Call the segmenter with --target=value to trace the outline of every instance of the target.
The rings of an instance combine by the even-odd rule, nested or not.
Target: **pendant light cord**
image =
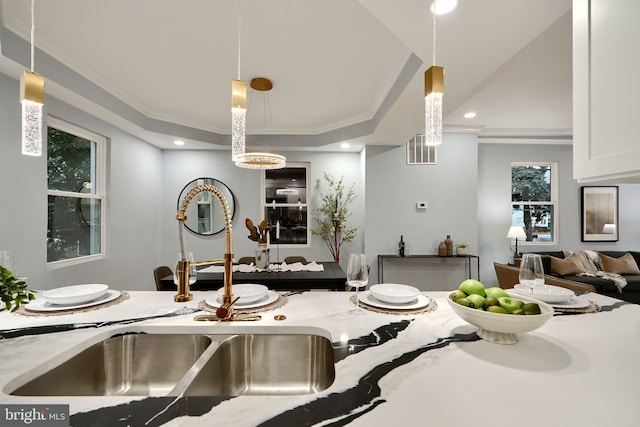
[[[30,52],[31,68],[31,72],[34,72],[35,50],[34,46],[35,30],[35,0],[31,0],[31,27],[30,36],[31,48]]]
[[[433,58],[433,65],[436,65],[436,23],[437,1],[439,0],[435,0],[433,6],[433,50],[432,54]]]
[[[237,76],[237,80],[240,80],[241,62],[241,18],[240,11],[238,11],[238,59]]]

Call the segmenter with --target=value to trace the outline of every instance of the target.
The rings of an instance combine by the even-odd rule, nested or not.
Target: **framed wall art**
[[[581,208],[582,212],[581,231],[581,240],[584,242],[591,242],[595,241],[604,242],[613,242],[619,240],[618,207],[618,186],[583,186],[581,189]]]

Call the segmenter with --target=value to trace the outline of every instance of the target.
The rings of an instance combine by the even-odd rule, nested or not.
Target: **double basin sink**
[[[33,378],[15,381],[12,390],[4,390],[12,395],[25,396],[227,396],[250,395],[288,395],[317,393],[331,386],[335,378],[334,352],[330,340],[318,334],[302,333],[248,333],[228,334],[127,332],[111,336],[87,347]]]

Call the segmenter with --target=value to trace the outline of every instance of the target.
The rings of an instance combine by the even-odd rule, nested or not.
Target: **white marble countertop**
[[[384,314],[369,311],[359,316],[348,313],[353,307],[346,292],[309,292],[289,296],[286,305],[263,314],[259,322],[193,322],[195,314],[95,327],[100,323],[167,314],[185,306],[194,308],[214,292],[194,292],[194,301],[174,304],[172,292],[129,292],[129,299],[115,305],[87,312],[58,316],[30,317],[0,312],[0,334],[15,329],[75,323],[79,328],[71,331],[22,335],[0,340],[0,404],[70,404],[71,426],[137,425],[198,426],[206,425],[243,426],[328,425],[373,426],[384,425],[491,426],[514,425],[523,426],[610,425],[618,427],[638,425],[637,401],[640,396],[640,306],[593,294],[587,297],[603,307],[600,313],[556,315],[538,330],[520,335],[516,345],[501,345],[480,340],[475,333],[476,329],[456,316],[449,307],[444,292],[424,292],[438,303],[437,311],[413,315]],[[287,332],[314,331],[331,339],[336,357],[336,379],[329,388],[317,394],[290,396],[247,396],[224,398],[127,397],[21,397],[8,394],[22,378],[32,376],[50,361],[65,359],[95,341],[122,332],[186,332],[225,333],[273,331],[274,327]],[[286,320],[275,320],[274,315],[286,315]]]

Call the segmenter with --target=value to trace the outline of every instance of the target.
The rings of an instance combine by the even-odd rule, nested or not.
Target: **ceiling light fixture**
[[[343,142],[342,144],[341,142],[340,148],[344,149],[348,149],[350,148],[350,144],[347,142]]]
[[[436,66],[436,14],[433,12],[433,64],[429,69],[425,71],[425,136],[425,145],[431,146],[440,145],[442,142],[442,101],[444,90],[444,71],[443,67]],[[437,11],[438,0],[433,3]]]
[[[31,0],[31,31],[30,35],[31,57],[31,67],[30,71],[25,71],[21,77],[21,84],[20,101],[22,105],[22,155],[42,156],[42,124],[44,97],[44,78],[34,72],[34,54],[35,48],[34,44],[35,24],[34,0]]]
[[[186,143],[182,140],[174,140],[174,144],[178,146],[184,146],[185,144]]]
[[[431,8],[431,12],[440,15],[446,14],[450,12],[457,7],[457,0],[437,0],[432,3]]]
[[[237,166],[250,169],[278,169],[283,168],[286,164],[286,158],[280,155],[267,152],[254,152],[250,153],[245,153],[238,158],[235,162]],[[273,88],[273,84],[269,79],[260,77],[252,79],[250,83],[250,87],[255,90],[263,93],[263,107],[265,118],[265,131],[266,145],[268,150],[268,136],[267,123],[271,123],[272,119],[271,115],[270,104],[268,106],[268,92]]]
[[[464,118],[469,119],[475,118],[477,114],[474,112],[468,112],[464,114]]]
[[[232,122],[232,161],[239,161],[244,154],[245,150],[246,116],[247,86],[245,81],[240,80],[241,48],[241,19],[239,13],[238,22],[238,61],[237,80],[232,80],[231,90],[232,92],[231,102]]]

